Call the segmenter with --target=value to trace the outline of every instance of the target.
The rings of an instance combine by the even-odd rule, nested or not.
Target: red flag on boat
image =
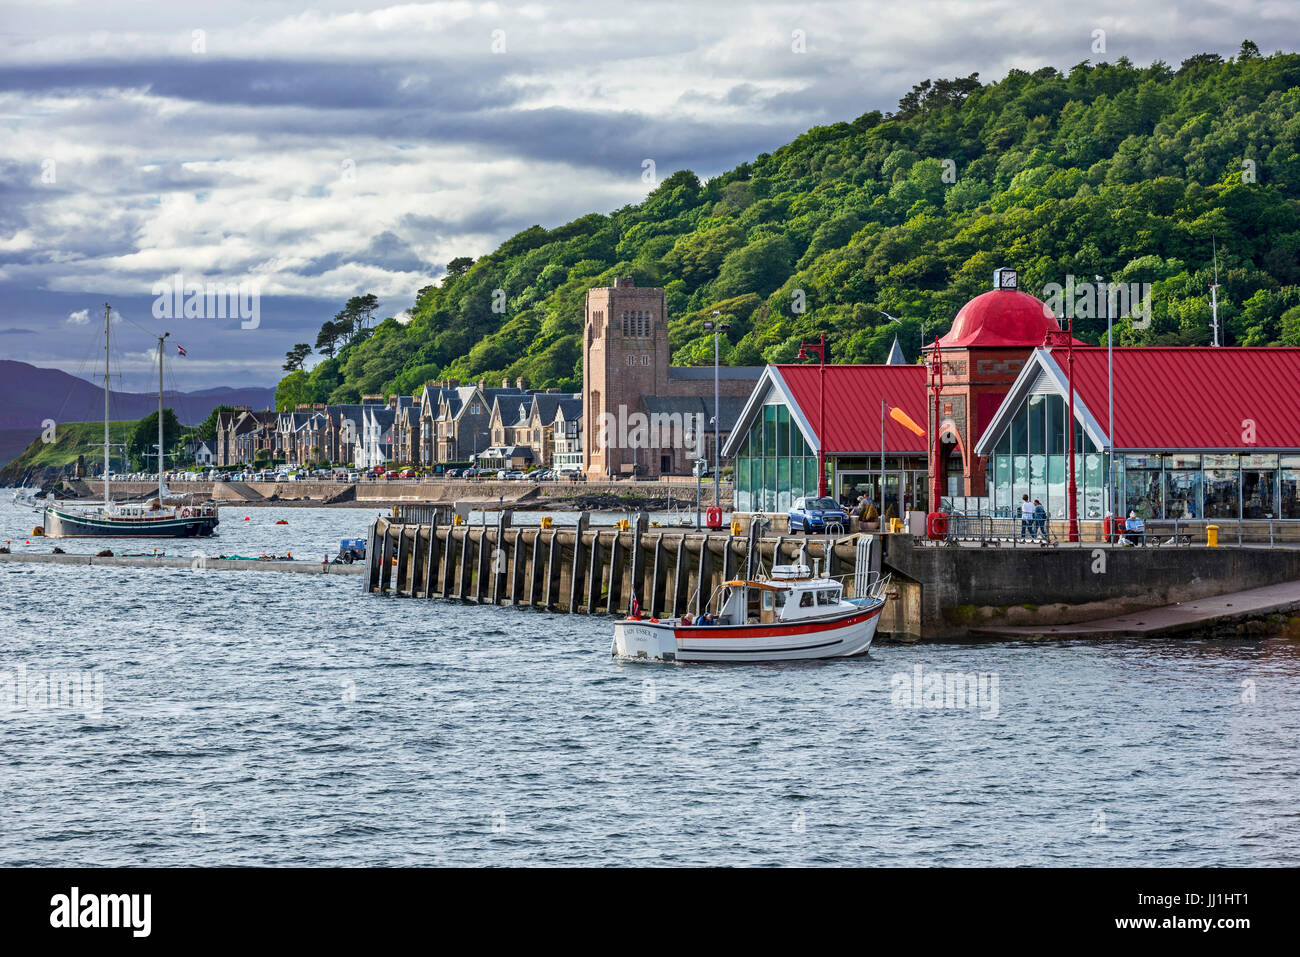
[[[639,620],[641,617],[641,610],[637,597],[633,594],[631,602],[631,611],[629,617],[630,619]]]
[[[180,356],[187,356],[187,352],[185,348],[178,344],[177,344],[176,348]]]

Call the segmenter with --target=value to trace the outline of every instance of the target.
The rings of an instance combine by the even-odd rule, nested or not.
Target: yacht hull
[[[219,521],[216,515],[146,519],[119,519],[90,516],[48,506],[43,513],[44,537],[55,538],[85,537],[90,538],[183,538],[212,536]]]

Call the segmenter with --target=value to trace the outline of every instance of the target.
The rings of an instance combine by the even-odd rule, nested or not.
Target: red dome
[[[958,313],[951,329],[940,341],[943,348],[978,347],[1037,347],[1043,344],[1047,332],[1061,330],[1057,319],[1043,302],[1031,295],[1017,290],[995,289],[984,293],[967,302]]]

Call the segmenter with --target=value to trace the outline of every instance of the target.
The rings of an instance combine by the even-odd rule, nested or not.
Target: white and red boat
[[[841,582],[813,575],[805,565],[777,565],[770,579],[725,581],[709,606],[718,610],[696,618],[664,620],[631,617],[615,622],[612,654],[620,658],[673,662],[753,662],[848,657],[865,654],[870,648],[885,601],[888,579],[878,579],[864,596],[845,600]]]

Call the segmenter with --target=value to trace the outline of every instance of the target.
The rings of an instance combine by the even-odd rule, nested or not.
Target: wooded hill
[[[1208,344],[1213,240],[1218,249],[1220,316],[1227,345],[1300,344],[1300,55],[1262,56],[1248,40],[1234,59],[1203,53],[1179,64],[1082,63],[1069,70],[1016,71],[986,86],[976,76],[919,83],[890,115],[872,111],[850,122],[812,129],[791,143],[706,182],[684,170],[665,178],[643,202],[606,214],[593,213],[553,229],[531,226],[482,259],[454,259],[443,279],[420,290],[406,325],[389,318],[372,329],[349,319],[330,343],[337,355],[285,377],[276,396],[282,407],[297,401],[355,401],[366,392],[416,393],[430,378],[525,378],[532,387],[579,388],[583,294],[621,275],[666,288],[674,364],[711,364],[712,340],[701,324],[716,309],[733,323],[721,355],[730,364],[792,360],[800,339],[825,330],[834,362],[882,362],[896,333],[910,359],[918,354],[923,320],[927,341],[948,328],[960,304],[989,287],[994,267],[1018,267],[1023,289],[1041,296],[1044,285],[1102,275],[1112,282],[1151,282],[1153,323],[1141,331],[1121,324],[1118,341],[1128,344]],[[1083,318],[1075,324],[1079,338],[1097,342],[1105,323]]]

